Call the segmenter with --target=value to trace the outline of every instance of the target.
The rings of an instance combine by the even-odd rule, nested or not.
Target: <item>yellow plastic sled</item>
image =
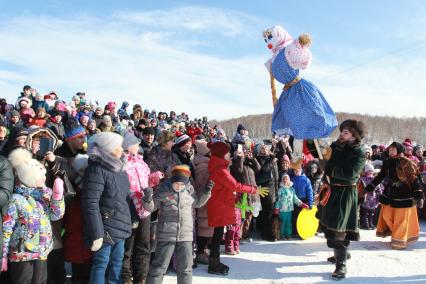
[[[296,225],[299,236],[304,240],[305,240],[314,236],[317,231],[319,224],[319,220],[314,216],[318,209],[315,205],[311,210],[305,209],[302,210],[299,215],[297,221]]]

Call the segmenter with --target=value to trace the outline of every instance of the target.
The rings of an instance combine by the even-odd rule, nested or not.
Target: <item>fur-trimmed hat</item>
[[[366,133],[366,129],[365,125],[362,121],[352,120],[354,119],[349,119],[342,122],[339,128],[340,132],[341,132],[345,129],[349,130],[358,142],[362,140],[364,137]]]
[[[404,152],[404,147],[401,143],[397,142],[394,142],[388,146],[388,148],[393,147],[395,147],[397,151],[397,154],[400,154]]]
[[[38,181],[43,178],[45,179],[46,171],[45,167],[41,163],[36,160],[32,158],[32,154],[27,150],[23,148],[17,148],[11,152],[8,158],[12,165],[15,171],[17,177],[20,182],[24,185],[31,188],[35,188]]]
[[[27,105],[29,109],[32,105],[32,102],[30,98],[26,97],[22,97],[18,99],[15,106],[16,109],[19,110],[21,109],[21,105],[20,105],[23,101],[27,102]]]

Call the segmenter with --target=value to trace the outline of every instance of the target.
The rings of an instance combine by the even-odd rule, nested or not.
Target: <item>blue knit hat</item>
[[[66,123],[65,128],[64,140],[66,141],[70,141],[79,137],[81,137],[86,136],[86,132],[84,128],[77,122],[77,120],[76,120],[72,118],[68,119]]]

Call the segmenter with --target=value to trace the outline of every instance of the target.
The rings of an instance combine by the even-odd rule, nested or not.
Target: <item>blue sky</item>
[[[272,111],[267,73],[262,63],[271,57],[261,38],[261,30],[279,23],[294,37],[305,31],[313,36],[313,63],[301,75],[319,86],[335,111],[342,111],[403,116],[424,116],[426,80],[426,3],[422,1],[381,1],[137,1],[0,1],[0,96],[13,101],[24,84],[30,84],[42,92],[56,90],[63,97],[69,100],[73,93],[83,90],[91,97],[104,103],[110,100],[121,101],[125,99],[151,109],[186,111],[196,116],[206,114],[210,117],[220,119]]]

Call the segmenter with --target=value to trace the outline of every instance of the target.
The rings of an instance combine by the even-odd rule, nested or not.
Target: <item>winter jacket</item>
[[[87,246],[91,245],[93,241],[103,237],[104,243],[113,244],[120,240],[124,240],[130,236],[132,227],[131,222],[130,209],[130,185],[127,173],[123,170],[114,172],[104,159],[108,157],[90,157],[88,166],[85,172],[82,190],[82,207],[84,219],[85,242]]]
[[[260,165],[256,158],[250,159],[238,156],[235,156],[233,159],[232,164],[230,168],[230,171],[232,175],[238,182],[256,187],[257,186],[256,181],[255,175],[260,169]],[[253,205],[254,201],[259,199],[259,196],[248,195],[247,202],[248,200],[248,205]]]
[[[330,182],[331,186],[335,184],[340,186],[344,185],[351,186],[355,185],[365,164],[365,156],[363,151],[358,143],[346,143],[342,144],[337,142],[333,142],[331,146],[332,151],[332,155],[330,159],[327,163],[325,169],[325,174],[331,178]]]
[[[34,111],[38,111],[36,110],[41,107],[45,109],[46,112],[49,111],[50,108],[46,101],[42,100],[39,100],[33,99],[32,104],[32,109],[33,107]]]
[[[311,183],[312,188],[314,193],[314,195],[318,193],[322,183],[323,174],[319,164],[318,160],[313,160],[309,162],[306,167],[306,175],[309,179]],[[316,165],[317,170],[314,174],[311,172],[313,167],[315,167]]]
[[[255,194],[257,190],[256,187],[239,183],[230,175],[229,166],[230,162],[222,158],[216,156],[212,156],[209,162],[208,168],[210,175],[210,179],[214,181],[215,185],[212,191],[212,196],[208,203],[208,223],[210,227],[220,227],[230,225],[235,223],[235,199],[236,197],[235,192]]]
[[[126,170],[129,179],[130,185],[130,196],[133,203],[132,205],[136,211],[139,219],[143,219],[149,216],[152,210],[153,204],[146,204],[142,199],[144,196],[143,190],[149,187],[148,183],[148,179],[150,172],[148,165],[144,162],[142,156],[138,155],[137,156],[133,156],[126,154],[127,163]]]
[[[277,203],[276,201],[274,209],[275,208],[279,209],[280,212],[290,212],[294,210],[294,203],[298,206],[302,205],[302,201],[297,197],[295,190],[292,185],[288,186],[285,186],[281,185],[278,192]]]
[[[206,189],[197,193],[189,183],[185,189],[179,192],[173,191],[171,180],[167,180],[158,186],[153,197],[155,208],[160,210],[157,228],[157,238],[158,242],[174,242],[193,241],[193,223],[192,208],[198,208],[204,205],[209,198],[211,193]]]
[[[58,138],[59,139],[63,141],[64,139],[65,132],[64,127],[62,123],[58,123],[51,121],[47,124],[47,126]]]
[[[373,192],[367,192],[364,196],[364,197],[361,201],[361,207],[368,209],[374,209],[378,207],[379,202],[379,198],[382,193],[384,188],[382,184],[379,184],[375,189]],[[374,178],[373,176],[363,176],[359,179],[358,184],[359,182],[362,188],[363,188],[371,182]]]
[[[63,228],[65,229],[65,233],[62,240],[63,244],[63,248],[64,260],[68,262],[75,263],[83,263],[88,261],[91,259],[92,255],[91,251],[84,245],[84,236],[83,227],[84,221],[83,214],[81,206],[81,193],[77,193],[70,203],[67,206],[65,214],[63,221]]]
[[[269,187],[269,197],[274,203],[276,200],[276,196],[278,189],[280,179],[278,175],[278,167],[277,162],[275,157],[271,155],[264,156],[259,155],[256,158],[260,165],[260,170],[256,174],[256,181],[257,185],[262,186]]]
[[[14,193],[10,201],[7,213],[3,218],[3,228],[4,232],[3,241],[3,257],[7,257],[11,262],[20,262],[40,259],[45,261],[49,253],[53,248],[53,235],[50,221],[56,221],[63,217],[65,210],[64,198],[57,200],[52,199],[52,190],[46,187],[42,189],[18,186],[14,188]]]
[[[425,199],[420,179],[420,175],[412,179],[410,183],[401,181],[400,176],[397,172],[399,167],[401,167],[403,164],[411,166],[417,170],[417,166],[405,157],[400,157],[396,158],[391,158],[383,162],[382,168],[378,175],[373,180],[370,184],[376,188],[383,181],[384,188],[383,192],[379,199],[380,203],[396,208],[408,208],[415,205],[415,200]],[[404,175],[415,171],[410,170],[404,171]]]
[[[10,198],[13,192],[14,180],[13,170],[11,165],[9,161],[4,157],[0,155],[0,217],[6,216]],[[3,231],[2,228],[4,223],[0,222],[0,247],[2,247],[3,239]],[[1,263],[0,266],[1,269]]]
[[[19,113],[20,113],[21,120],[23,121],[25,127],[27,127],[29,126],[32,119],[35,115],[35,113],[33,109],[31,108],[22,108],[24,109],[20,109]]]
[[[30,125],[32,126],[36,125],[35,126],[41,127],[39,128],[44,128],[46,126],[47,122],[47,118],[46,117],[42,118],[36,117],[32,119],[31,120]]]
[[[313,192],[310,180],[303,174],[299,176],[294,175],[291,179],[293,183],[293,187],[295,190],[296,194],[299,199],[305,199],[307,200],[307,204],[311,207],[313,206]]]
[[[196,192],[200,192],[204,190],[207,185],[209,178],[208,165],[210,158],[197,153],[192,161],[195,174],[194,184],[194,188]],[[208,226],[208,212],[207,203],[199,208],[198,208],[196,212],[197,216],[197,235],[203,237],[213,237],[213,228]]]
[[[151,151],[148,155],[146,159],[146,162],[150,168],[151,172],[160,171],[165,174],[167,174],[168,169],[175,165],[177,165],[181,164],[180,160],[178,158],[175,153],[174,153],[170,150],[166,150],[161,147],[161,145],[156,145]]]

